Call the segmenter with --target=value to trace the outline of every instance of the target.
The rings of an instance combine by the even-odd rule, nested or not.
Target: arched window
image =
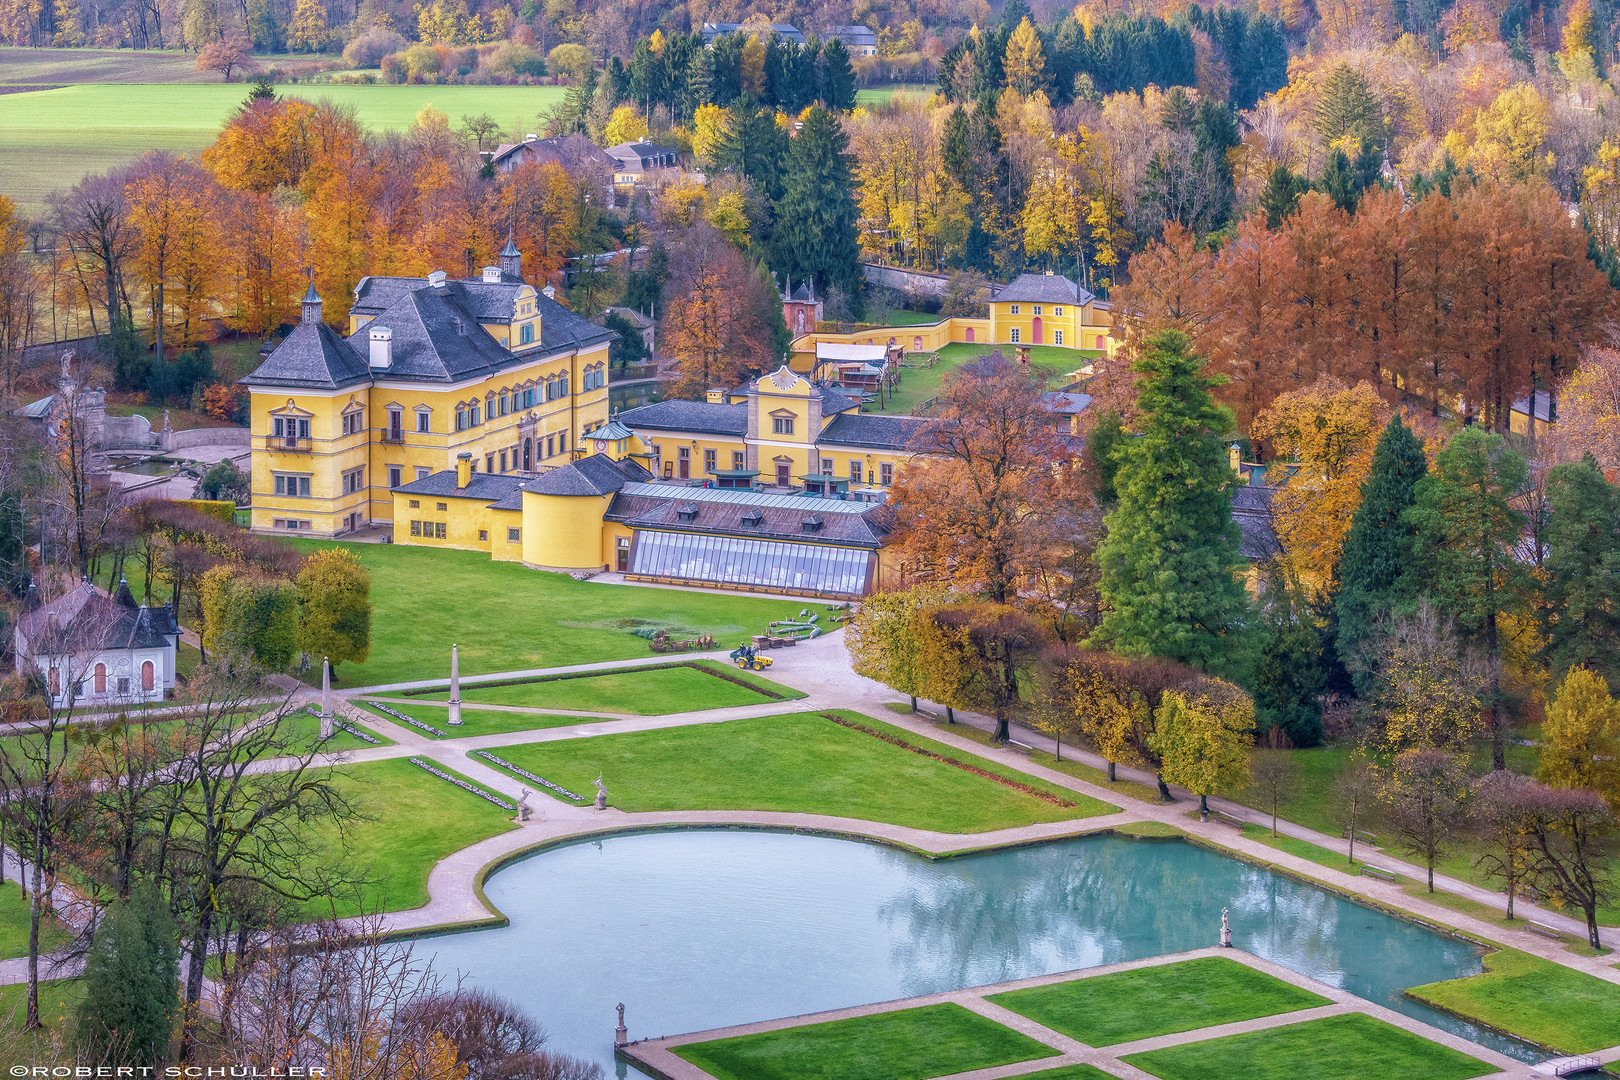
[[[155,668],[153,663],[149,660],[142,663],[141,671],[141,687],[143,691],[150,691],[154,689],[155,679]]]
[[[107,673],[105,664],[101,663],[97,663],[94,670],[94,692],[99,695],[106,693],[107,683]]]

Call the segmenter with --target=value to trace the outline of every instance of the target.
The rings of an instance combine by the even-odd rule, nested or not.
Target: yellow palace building
[[[424,278],[367,277],[357,286],[345,337],[322,321],[322,300],[311,288],[303,300],[301,321],[253,373],[241,380],[251,394],[253,527],[258,530],[332,537],[394,518],[393,490],[466,461],[472,471],[495,475],[539,469],[573,460],[588,434],[608,422],[607,360],[612,333],[575,315],[522,280],[518,250],[509,242],[494,266],[474,278],[454,280],[437,271]]]

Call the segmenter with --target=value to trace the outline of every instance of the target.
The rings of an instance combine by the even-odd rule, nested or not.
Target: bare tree
[[[1378,788],[1376,775],[1364,759],[1357,757],[1352,760],[1349,767],[1334,781],[1329,809],[1332,819],[1343,828],[1348,839],[1347,861],[1353,865],[1358,829],[1373,817],[1376,811]]]
[[[1616,895],[1612,857],[1615,851],[1616,827],[1614,812],[1597,792],[1584,789],[1559,789],[1536,784],[1530,790],[1531,811],[1527,820],[1532,875],[1537,886],[1554,900],[1581,909],[1587,922],[1588,944],[1593,950],[1601,949],[1597,911]]]
[[[444,1034],[455,1045],[457,1061],[468,1068],[467,1080],[595,1080],[603,1075],[600,1066],[543,1049],[548,1037],[538,1023],[506,1001],[486,991],[463,989],[456,993],[431,996],[401,1010],[397,1017],[401,1023]]]
[[[177,804],[177,823],[168,839],[174,906],[185,914],[190,945],[185,983],[186,1017],[182,1033],[182,1058],[188,1057],[194,1047],[207,956],[223,921],[234,929],[263,920],[268,897],[281,904],[301,904],[318,897],[338,895],[349,880],[323,858],[315,834],[318,824],[335,823],[341,833],[353,810],[338,785],[336,773],[314,742],[301,740],[288,721],[290,699],[275,693],[255,666],[215,656],[215,662],[194,672],[183,720],[182,752],[173,769],[174,781],[186,791]],[[266,710],[266,699],[282,698]]]
[[[1475,785],[1473,814],[1469,817],[1474,830],[1486,846],[1474,860],[1474,865],[1482,869],[1487,878],[1499,880],[1504,884],[1507,919],[1513,920],[1515,899],[1521,888],[1530,880],[1533,870],[1529,838],[1535,809],[1535,782],[1523,775],[1503,770],[1495,770],[1479,780]]]
[[[1248,795],[1260,808],[1270,810],[1273,837],[1278,835],[1277,825],[1280,806],[1293,798],[1298,786],[1299,770],[1298,762],[1286,746],[1286,738],[1275,726],[1268,736],[1271,744],[1256,749],[1250,754]]]
[[[50,203],[54,226],[72,262],[73,269],[91,307],[92,331],[97,332],[93,310],[96,291],[90,287],[90,279],[99,278],[99,293],[106,316],[106,324],[109,334],[117,323],[124,289],[122,271],[136,244],[135,229],[128,223],[128,208],[123,174],[116,172],[87,177],[67,191],[52,194]]]
[[[1434,892],[1434,866],[1454,847],[1470,791],[1466,761],[1462,755],[1439,750],[1418,749],[1400,753],[1380,786],[1381,799],[1402,849],[1425,862],[1428,875],[1428,892]]]

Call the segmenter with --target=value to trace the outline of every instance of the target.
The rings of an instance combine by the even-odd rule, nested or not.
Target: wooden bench
[[[1393,882],[1398,881],[1398,875],[1391,871],[1385,868],[1363,863],[1361,870],[1362,874],[1376,877],[1386,881]]]
[[[1031,745],[1015,740],[1009,739],[1006,745],[1010,748],[1016,750],[1026,753],[1033,753],[1035,748]]]
[[[1250,823],[1231,814],[1217,810],[1211,810],[1211,816],[1223,823],[1241,829]]]
[[[1360,841],[1368,845],[1376,845],[1377,838],[1375,834],[1362,830],[1355,830],[1355,838]],[[1351,830],[1346,829],[1341,832],[1341,838],[1349,839]]]
[[[1546,924],[1533,921],[1527,921],[1527,929],[1546,937],[1561,941],[1563,937],[1562,932],[1555,928]]]

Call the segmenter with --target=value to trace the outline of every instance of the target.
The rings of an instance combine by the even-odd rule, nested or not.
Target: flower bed
[[[528,771],[487,751],[477,750],[473,755],[482,757],[503,768],[525,779],[529,780],[568,798],[580,802],[588,801],[586,797],[575,793],[538,775]]]
[[[449,737],[449,733],[406,715],[383,704],[373,701],[367,701],[365,705],[385,713],[397,719],[427,732],[437,737],[444,738]]]
[[[490,802],[508,811],[516,813],[517,807],[495,795],[433,766],[421,758],[412,757],[408,759],[410,763],[426,771]]]

